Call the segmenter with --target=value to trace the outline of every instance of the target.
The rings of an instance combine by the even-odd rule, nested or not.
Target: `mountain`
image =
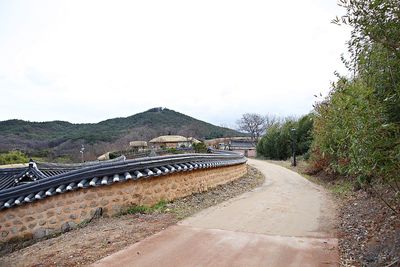
[[[166,108],[151,108],[153,109],[124,118],[118,118],[110,119],[96,123],[91,123],[75,124],[63,121],[37,122],[32,122],[20,120],[9,120],[0,122],[0,151],[7,151],[17,149],[22,150],[32,156],[51,158],[65,156],[75,159],[79,158],[81,145],[84,144],[85,148],[85,157],[92,159],[106,151],[122,149],[126,148],[129,142],[133,140],[149,140],[160,135],[177,134],[185,136],[192,136],[201,139],[208,139],[229,136],[242,136],[243,134],[237,131],[227,128],[219,127]]]

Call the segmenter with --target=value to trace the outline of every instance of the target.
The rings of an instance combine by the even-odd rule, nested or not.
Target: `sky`
[[[0,120],[19,119],[34,121],[64,120],[72,122],[98,122],[109,118],[130,116],[154,107],[166,107],[214,124],[235,127],[235,122],[244,113],[273,114],[279,116],[299,116],[310,112],[315,99],[314,94],[327,95],[331,82],[335,80],[334,71],[346,72],[339,56],[346,51],[346,41],[351,36],[348,29],[331,24],[332,18],[344,13],[335,0],[237,1],[233,0],[223,1],[177,1],[173,0],[149,1],[18,1],[0,0]]]

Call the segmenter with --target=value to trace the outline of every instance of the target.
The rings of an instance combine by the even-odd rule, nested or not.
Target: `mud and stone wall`
[[[162,200],[171,200],[183,197],[193,193],[205,191],[209,188],[232,181],[247,173],[247,164],[240,164],[232,166],[214,168],[175,173],[168,175],[136,180],[131,180],[104,186],[86,188],[53,196],[42,200],[24,204],[20,206],[0,211],[0,242],[6,242],[15,239],[41,238],[47,235],[73,228],[78,224],[89,220],[101,212],[103,216],[112,216],[117,214],[128,207],[136,205],[152,205]]]

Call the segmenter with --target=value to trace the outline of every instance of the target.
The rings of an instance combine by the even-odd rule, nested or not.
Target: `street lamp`
[[[83,164],[84,160],[84,152],[85,148],[83,144],[82,144],[80,152],[81,154],[81,161]]]
[[[291,129],[292,135],[292,153],[293,159],[292,166],[296,166],[297,165],[296,160],[296,148],[295,150],[296,144],[295,138],[296,136],[296,129],[294,128]]]

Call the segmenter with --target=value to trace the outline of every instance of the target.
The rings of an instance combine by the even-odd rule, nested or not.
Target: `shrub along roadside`
[[[372,177],[380,177],[381,180],[390,181],[395,178],[400,166],[399,156],[400,148],[400,136],[399,127],[394,124],[387,123],[384,114],[382,104],[374,97],[373,90],[360,81],[347,81],[342,79],[328,98],[316,107],[317,114],[314,126],[313,161],[318,164],[324,162],[320,167],[329,172],[333,172],[358,178],[359,182],[371,181]]]
[[[296,149],[296,155],[305,155],[307,157],[310,146],[312,141],[312,137],[311,133],[313,125],[313,114],[309,114],[297,119],[289,118],[282,122],[278,122],[269,127],[265,135],[261,139],[257,145],[257,154],[266,158],[266,159],[285,160],[292,155],[292,138],[295,137]],[[296,130],[293,133],[292,129]]]
[[[391,195],[387,191],[377,192],[378,185],[384,185],[391,190],[395,197],[393,201],[400,201],[400,176],[398,175],[400,168],[400,29],[399,7],[398,1],[351,0],[342,0],[339,4],[347,10],[345,15],[334,20],[335,23],[349,25],[352,29],[351,38],[348,43],[350,58],[343,60],[346,66],[352,74],[351,78],[339,76],[339,81],[334,84],[329,95],[314,106],[316,114],[313,133],[314,139],[312,146],[312,160],[314,172],[323,171],[339,174],[356,184],[367,186],[378,194],[381,198],[394,212],[399,213],[388,200]]]

